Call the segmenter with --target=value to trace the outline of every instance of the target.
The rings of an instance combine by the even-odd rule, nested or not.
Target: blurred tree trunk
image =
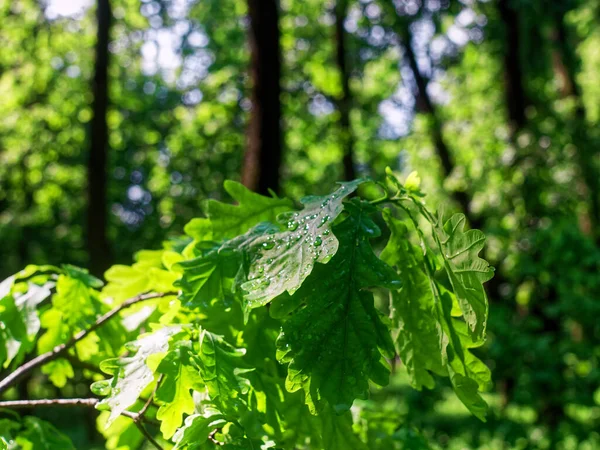
[[[522,44],[519,16],[519,12],[513,6],[512,0],[498,0],[498,10],[505,29],[504,56],[504,76],[507,117],[510,127],[510,140],[515,148],[519,148],[517,141],[518,134],[527,128],[526,110],[530,103],[524,83],[524,71],[520,51]],[[557,425],[562,421],[564,414],[562,398],[564,394],[564,362],[558,358],[552,371],[556,374],[544,389],[546,393],[538,410],[540,421],[548,426],[552,449],[555,445]],[[527,314],[538,319],[541,325],[539,330],[554,346],[560,343],[561,325],[559,318],[551,312],[552,308],[560,299],[555,286],[551,283],[547,286],[538,284],[537,289],[538,295]],[[540,187],[534,179],[529,187],[526,180],[521,193],[530,224],[536,224],[541,216],[545,215],[545,209],[540,200]],[[516,384],[516,376],[512,372],[505,374],[499,382],[502,395],[502,406],[506,407],[513,397]],[[491,291],[499,293],[499,285],[505,281],[497,275],[488,286]],[[532,251],[532,260],[542,266],[543,250],[538,248]],[[517,163],[530,156],[526,152],[516,156],[510,170],[518,170]]]
[[[398,28],[397,33],[404,52],[405,59],[410,68],[414,78],[417,89],[415,97],[417,109],[428,116],[430,121],[430,130],[436,153],[440,161],[444,177],[447,178],[451,175],[455,167],[455,163],[452,155],[443,135],[443,124],[439,117],[435,106],[427,90],[428,81],[424,75],[420,71],[412,45],[412,35],[410,30],[409,23],[403,24],[399,20],[396,22]],[[467,218],[472,228],[481,228],[483,222],[479,218],[474,216],[470,211],[470,197],[467,192],[455,191],[450,194]]]
[[[111,264],[111,254],[107,234],[108,215],[107,194],[107,174],[108,132],[106,115],[108,106],[108,87],[109,39],[112,16],[110,0],[97,0],[97,33],[95,71],[93,83],[93,115],[90,132],[90,152],[88,162],[88,201],[87,224],[87,242],[90,260],[90,271],[100,277]]]
[[[519,132],[523,130],[526,124],[526,109],[528,101],[523,84],[523,72],[520,54],[521,37],[518,14],[510,5],[511,0],[498,0],[498,11],[504,27],[504,51],[503,55],[504,71],[504,89],[507,119],[510,131],[509,140],[517,149],[516,138]],[[503,377],[498,380],[499,388],[501,395],[501,405],[503,409],[507,407],[513,396],[516,383],[515,376],[511,373],[505,373]],[[500,287],[505,281],[499,273],[489,282],[487,288],[490,295],[498,299],[502,298],[500,294]],[[520,154],[514,159],[514,166],[520,160]]]
[[[521,41],[518,12],[510,6],[511,0],[498,0],[498,8],[505,30],[504,74],[505,96],[509,122],[511,129],[512,139],[521,130],[525,127],[526,121],[526,115],[525,113],[528,102],[523,83],[523,71],[519,52]]]
[[[561,81],[562,87],[561,92],[564,97],[572,97],[575,102],[575,112],[571,126],[573,143],[577,149],[576,156],[576,161],[583,179],[589,200],[589,212],[588,216],[589,222],[585,228],[594,238],[596,243],[600,245],[600,176],[596,159],[598,152],[588,132],[586,121],[586,112],[580,87],[575,77],[580,65],[578,58],[569,41],[568,33],[565,23],[565,10],[559,7],[554,18],[555,25],[550,37],[554,45],[553,54],[553,65],[556,75]]]
[[[344,27],[344,23],[347,15],[347,0],[338,0],[335,6],[335,33],[336,55],[336,62],[340,75],[342,91],[341,97],[336,99],[336,106],[340,114],[341,139],[343,155],[344,178],[347,180],[352,180],[356,178],[356,174],[354,160],[354,139],[350,119],[350,115],[352,99],[349,82],[350,76],[350,70],[348,66],[348,62],[346,44],[346,32]]]
[[[247,139],[247,146],[242,173],[242,181],[245,186],[266,196],[270,189],[279,192],[279,179],[282,154],[281,108],[280,97],[281,89],[280,85],[281,71],[280,34],[278,20],[278,0],[248,0],[248,8],[250,20],[249,38],[251,51],[252,97],[252,108]]]

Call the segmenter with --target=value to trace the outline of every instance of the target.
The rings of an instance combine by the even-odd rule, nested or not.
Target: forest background
[[[470,415],[446,387],[418,392],[411,389],[403,372],[398,371],[383,401],[401,422],[417,429],[433,444],[449,448],[600,448],[600,187],[600,3],[596,0],[303,0],[150,0],[1,1],[0,13],[0,280],[30,264],[76,263],[99,276],[114,263],[130,264],[134,253],[143,248],[160,248],[162,240],[178,237],[187,221],[199,215],[205,198],[228,199],[222,185],[225,179],[239,180],[254,191],[295,197],[330,192],[335,180],[382,176],[387,165],[403,176],[417,169],[429,204],[465,214],[472,228],[481,228],[488,237],[485,256],[496,269],[496,277],[486,285],[490,299],[489,341],[478,353],[492,370],[495,386],[485,395],[492,409],[485,425]],[[66,431],[81,449],[98,444],[93,422],[94,410],[73,420],[47,409],[34,412]],[[61,392],[36,377],[19,394],[24,398],[67,396],[85,385],[69,384]]]

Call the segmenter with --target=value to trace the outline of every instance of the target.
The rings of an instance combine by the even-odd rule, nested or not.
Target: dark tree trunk
[[[242,174],[242,181],[245,186],[264,195],[268,194],[269,188],[278,193],[282,150],[281,111],[280,95],[281,91],[280,83],[281,71],[280,36],[278,20],[278,5],[276,0],[248,0],[250,23],[251,71],[253,84],[252,91],[252,108],[248,132],[247,146]]]
[[[340,98],[336,100],[336,106],[340,114],[340,128],[343,156],[344,178],[347,180],[352,180],[356,178],[354,159],[353,136],[350,120],[350,115],[352,99],[349,82],[350,74],[348,63],[346,45],[346,34],[344,26],[344,22],[347,14],[347,0],[338,0],[335,7],[335,33],[336,55],[336,62],[340,75],[342,90],[342,94]]]
[[[509,141],[516,147],[516,138],[518,133],[526,127],[526,109],[528,102],[523,83],[523,71],[520,54],[521,36],[518,13],[510,6],[511,0],[498,0],[498,10],[504,29],[504,50],[503,54],[504,72],[504,91],[507,119],[510,131]],[[508,372],[499,382],[501,389],[501,408],[506,408],[513,398],[516,381],[514,374]],[[501,300],[500,288],[506,281],[500,272],[489,282],[486,288],[489,296]],[[514,164],[520,159],[520,155],[516,156]]]
[[[404,52],[405,58],[413,74],[417,88],[416,99],[417,108],[423,113],[429,116],[431,123],[430,129],[435,149],[440,161],[444,177],[449,177],[454,169],[455,165],[451,152],[444,138],[442,131],[443,127],[435,106],[427,90],[428,80],[424,77],[419,68],[412,46],[412,36],[407,23],[406,26],[399,27],[398,36],[401,42]],[[453,192],[452,197],[458,204],[470,223],[472,228],[481,228],[482,224],[481,220],[471,214],[469,207],[470,203],[470,196],[465,192]]]
[[[106,116],[108,105],[108,89],[109,37],[112,17],[110,0],[98,0],[97,7],[97,33],[95,71],[93,83],[93,117],[91,122],[90,139],[91,144],[88,162],[88,201],[87,224],[87,242],[90,260],[90,269],[93,274],[101,276],[111,263],[111,254],[107,237],[108,212],[107,197],[107,171],[108,133]]]
[[[505,94],[508,117],[513,136],[524,127],[526,123],[526,117],[525,112],[528,102],[523,83],[523,71],[519,51],[521,38],[520,33],[519,19],[517,11],[510,6],[511,0],[499,0],[498,4],[498,8],[505,31],[504,71]]]

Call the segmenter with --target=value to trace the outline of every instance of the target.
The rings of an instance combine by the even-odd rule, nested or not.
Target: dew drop
[[[271,240],[267,241],[262,243],[262,247],[267,250],[269,250],[275,247],[275,243]]]

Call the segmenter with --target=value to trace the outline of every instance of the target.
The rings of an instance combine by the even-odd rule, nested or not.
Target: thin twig
[[[212,443],[216,445],[223,446],[224,444],[223,442],[219,441],[215,438],[216,433],[220,431],[220,429],[218,428],[212,430],[209,435],[208,438]]]
[[[57,406],[76,407],[81,406],[94,407],[98,404],[99,400],[95,398],[73,398],[71,399],[51,399],[29,400],[0,401],[0,408],[19,409],[29,408],[39,406]],[[163,450],[159,443],[154,438],[143,425],[145,419],[141,413],[142,412],[136,413],[128,411],[122,411],[121,415],[132,419],[135,425],[148,441],[154,445],[159,450]]]
[[[152,402],[162,380],[163,376],[161,373],[160,375],[153,390],[153,391],[149,397],[146,402],[138,413],[140,416],[144,416],[145,413]]]
[[[25,375],[34,369],[47,363],[57,358],[87,336],[123,310],[139,302],[171,295],[178,295],[172,291],[165,293],[152,293],[142,294],[127,300],[110,311],[98,318],[89,328],[82,330],[76,334],[68,341],[55,347],[50,351],[36,357],[16,369],[16,370],[0,381],[0,394],[9,388]]]
[[[141,420],[134,420],[134,422],[137,427],[141,433],[145,436],[147,440],[151,443],[159,450],[163,450],[162,446],[160,445],[148,431],[144,426]]]

